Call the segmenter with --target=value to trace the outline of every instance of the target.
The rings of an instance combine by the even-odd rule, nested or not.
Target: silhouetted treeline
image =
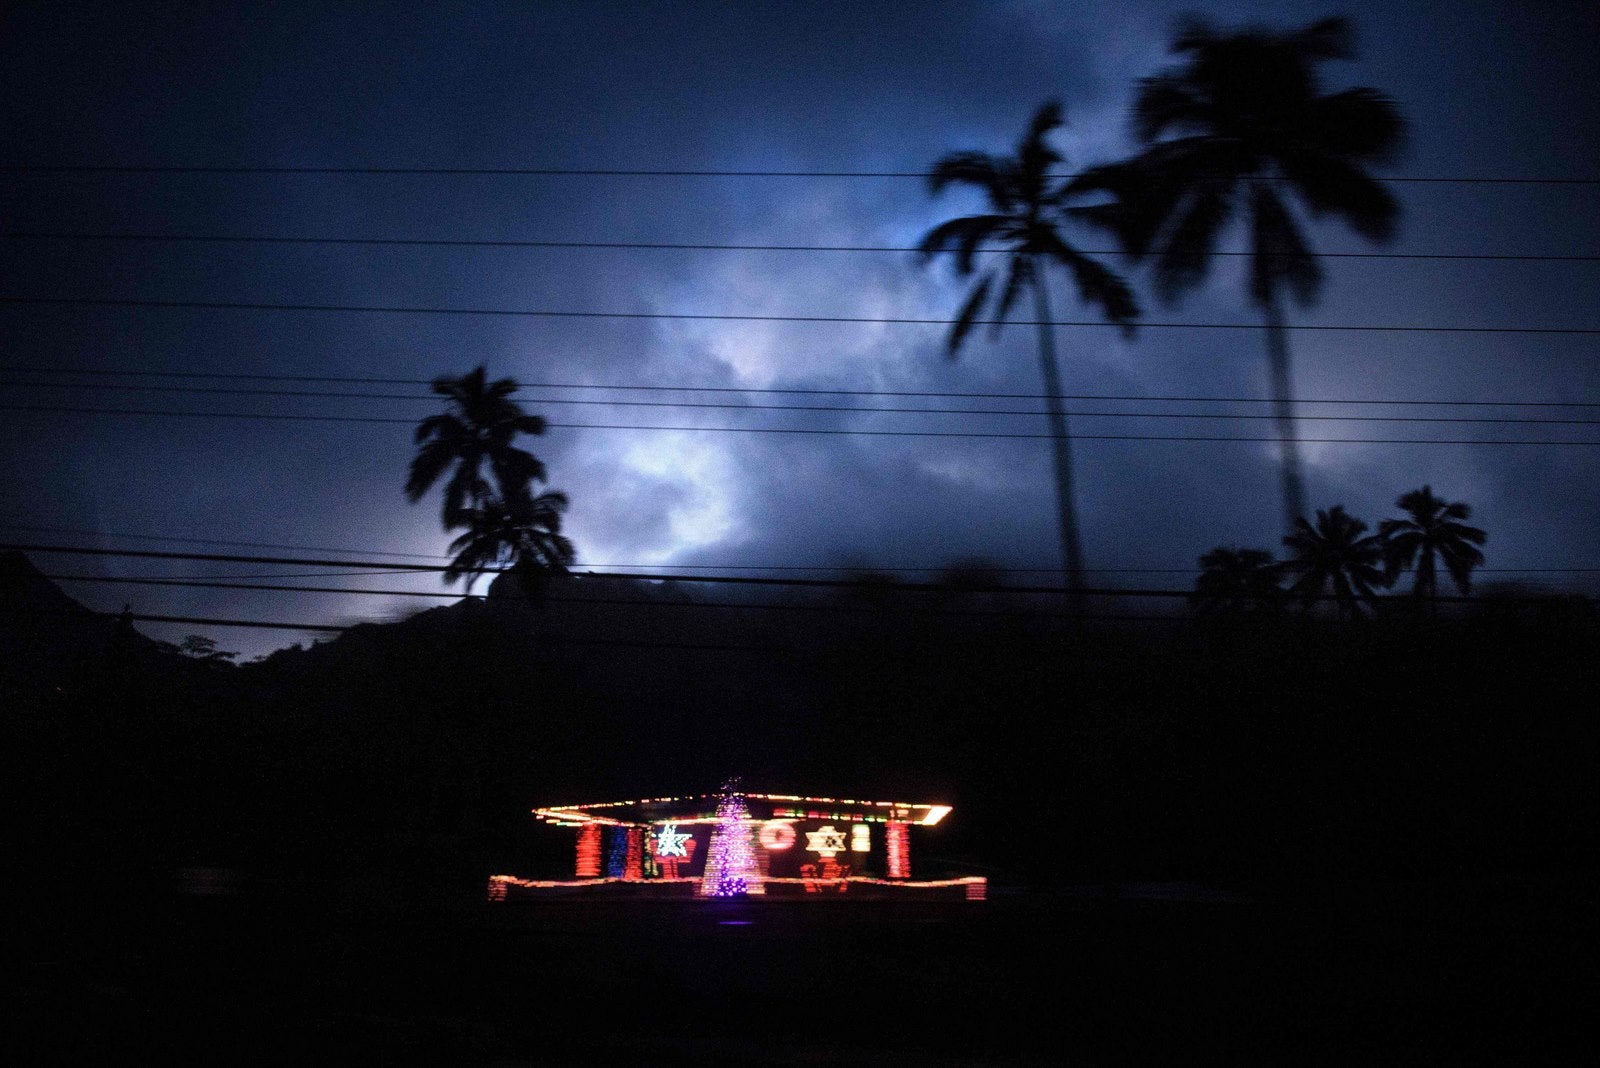
[[[276,885],[310,879],[323,892],[475,895],[490,870],[563,872],[571,844],[527,815],[533,805],[709,788],[731,771],[767,788],[949,800],[957,815],[920,845],[919,872],[978,870],[1015,882],[1147,877],[1234,878],[1301,887],[1312,881],[1571,869],[1583,862],[1595,816],[1597,626],[1592,614],[1515,612],[1444,621],[1200,621],[1110,628],[968,608],[993,595],[949,592],[918,614],[873,589],[827,595],[844,612],[650,607],[705,596],[664,586],[610,582],[611,605],[561,600],[591,580],[563,578],[541,606],[500,595],[348,632],[337,640],[237,668],[176,657],[121,627],[76,644],[64,640],[104,621],[7,605],[0,633],[9,653],[31,643],[34,656],[4,658],[5,701],[19,732],[28,884],[45,897],[128,901],[136,892],[160,893],[180,867],[227,866]]]

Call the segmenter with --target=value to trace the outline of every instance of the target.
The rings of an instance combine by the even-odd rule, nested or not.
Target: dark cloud
[[[1071,123],[1058,140],[1073,164],[1122,152],[1133,80],[1159,66],[1177,5],[1016,3],[657,6],[485,4],[454,13],[433,6],[129,9],[43,5],[10,11],[0,38],[0,156],[18,161],[916,170],[951,148],[1009,149],[1041,99],[1064,98]],[[1057,553],[1045,442],[556,429],[538,445],[556,485],[572,494],[571,529],[587,562],[940,564],[959,555],[1049,567]],[[1032,334],[1015,326],[946,361],[938,326],[584,320],[3,307],[7,363],[424,378],[481,364],[528,381],[1031,393],[1041,388]],[[910,244],[927,225],[976,203],[956,192],[936,200],[908,179],[6,176],[0,208],[12,229],[818,244]],[[961,283],[902,254],[413,249],[5,242],[0,251],[5,293],[436,306],[935,317],[953,313]],[[6,464],[31,473],[6,496],[0,521],[409,552],[442,552],[434,504],[407,506],[398,493],[410,447],[404,428],[13,415],[0,438]],[[1600,172],[1592,5],[1357,6],[1361,61],[1329,69],[1335,84],[1376,84],[1400,100],[1414,129],[1406,174],[1592,175]],[[1594,448],[1308,445],[1312,498],[1378,520],[1399,493],[1423,482],[1478,506],[1498,566],[1595,566]],[[1084,441],[1077,447],[1087,559],[1092,567],[1184,566],[1215,543],[1277,544],[1277,482],[1270,445]],[[1294,336],[1298,391],[1307,397],[1594,399],[1600,382],[1589,337],[1303,333]],[[1330,260],[1323,299],[1296,322],[1592,325],[1600,269],[1590,264]],[[1406,185],[1400,251],[1594,253],[1600,201],[1592,187]],[[1265,364],[1258,333],[1146,330],[1131,344],[1104,330],[1062,330],[1060,344],[1069,392],[1265,396]],[[1041,430],[1042,419],[564,406],[527,391],[554,423]],[[312,620],[382,614],[401,602],[141,590],[145,609]],[[205,399],[121,393],[82,396],[95,403],[411,415],[427,409],[409,402]],[[1225,265],[1178,309],[1149,304],[1156,319],[1251,321],[1237,265]],[[1356,437],[1595,437],[1586,429],[1373,423]],[[1268,433],[1263,422],[1078,419],[1077,431]],[[1219,4],[1206,9],[1218,21],[1297,21],[1325,15],[1322,4]],[[1338,225],[1315,225],[1319,248],[1361,249]],[[89,603],[119,608],[126,590],[82,588]],[[71,394],[8,388],[8,395],[46,404]],[[1307,436],[1336,436],[1345,426],[1306,422]],[[129,563],[129,573],[181,572]]]

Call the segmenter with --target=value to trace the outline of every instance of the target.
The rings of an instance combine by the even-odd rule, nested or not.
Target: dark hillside
[[[1581,862],[1594,818],[1596,631],[1593,620],[1493,615],[1441,622],[1089,625],[1074,630],[1049,619],[998,626],[952,599],[916,608],[790,597],[782,608],[675,608],[703,596],[688,589],[571,579],[534,605],[506,595],[429,611],[233,670],[157,653],[142,639],[114,643],[115,623],[78,610],[43,579],[20,587],[82,629],[53,628],[47,654],[7,668],[11,684],[36,687],[13,712],[55,710],[28,742],[34,773],[58,801],[36,803],[52,846],[83,865],[99,865],[97,836],[148,818],[163,866],[220,863],[315,879],[385,871],[407,883],[421,867],[469,893],[490,869],[559,872],[569,861],[526,815],[532,804],[698,789],[734,773],[771,788],[943,798],[957,807],[930,862],[1019,882],[1182,877],[1290,884],[1349,878],[1421,878],[1569,868]],[[7,642],[42,641],[20,627],[28,611],[9,622]]]

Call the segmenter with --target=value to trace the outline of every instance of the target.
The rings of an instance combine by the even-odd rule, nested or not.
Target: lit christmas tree
[[[754,854],[750,841],[750,817],[743,795],[737,792],[734,781],[724,786],[717,810],[717,821],[711,837],[702,884],[702,893],[707,896],[728,897],[748,894],[756,869]]]

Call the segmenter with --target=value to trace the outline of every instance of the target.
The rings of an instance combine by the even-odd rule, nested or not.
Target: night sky
[[[1039,103],[1061,98],[1070,124],[1054,138],[1072,169],[1124,155],[1134,80],[1161,67],[1179,4],[1036,3],[598,5],[594,4],[335,5],[10,5],[0,17],[0,161],[12,166],[71,165],[919,171],[957,148],[1009,153]],[[88,307],[0,303],[0,365],[45,368],[426,379],[480,365],[528,383],[1029,393],[1041,390],[1032,327],[1014,326],[946,360],[943,326]],[[1058,566],[1047,441],[555,428],[532,446],[566,493],[581,566],[856,565],[933,568],[969,556],[1020,569]],[[930,225],[980,204],[962,190],[934,199],[917,178],[0,173],[0,232],[910,246]],[[90,241],[0,237],[0,295],[615,312],[950,318],[965,289],[944,263],[924,269],[909,253],[450,248]],[[414,507],[400,493],[413,445],[406,425],[0,412],[0,541],[252,552],[155,538],[230,540],[373,553],[443,553],[436,496]],[[1600,6],[1396,2],[1353,7],[1360,58],[1324,68],[1329,88],[1368,84],[1396,98],[1410,123],[1410,148],[1393,175],[1462,177],[1600,177]],[[1343,505],[1376,526],[1401,492],[1429,483],[1489,531],[1488,568],[1600,568],[1600,446],[1307,444],[1311,502]],[[1270,444],[1082,441],[1077,450],[1083,536],[1092,585],[1190,586],[1193,574],[1120,570],[1185,568],[1218,543],[1277,548],[1280,504]],[[1292,335],[1299,397],[1600,402],[1596,334],[1301,332]],[[1294,323],[1600,328],[1600,262],[1330,259],[1321,302]],[[1600,254],[1600,185],[1402,183],[1399,253]],[[1061,329],[1058,340],[1068,394],[1266,397],[1268,379],[1260,330]],[[695,396],[526,388],[525,404],[555,423],[1043,432],[1043,417],[756,411],[560,404],[559,399],[694,400]],[[285,383],[56,377],[6,370],[1,404],[421,417],[437,407],[424,400],[294,398],[88,389],[110,383],[287,389]],[[395,617],[419,600],[66,584],[92,608],[331,623]],[[1304,422],[1304,436],[1600,440],[1600,426]],[[1237,261],[1221,261],[1205,288],[1166,308],[1136,274],[1148,319],[1254,324]],[[269,566],[36,556],[48,572],[81,575],[269,575]],[[1082,418],[1075,432],[1269,436],[1270,421]],[[1320,405],[1301,413],[1600,419],[1600,408],[1410,409]],[[702,401],[1039,408],[1038,402],[722,394]],[[1333,12],[1321,2],[1200,6],[1221,25],[1265,19],[1290,27]],[[1072,411],[1267,412],[1266,406],[1074,401]],[[253,655],[306,636],[211,629],[224,647]],[[1594,591],[1600,572],[1481,575]],[[1368,249],[1331,220],[1312,227],[1320,251]],[[439,590],[437,576],[346,577],[338,583]],[[1066,298],[1064,278],[1054,297],[1059,319],[1098,317]],[[1109,237],[1077,233],[1081,248],[1108,249]],[[148,627],[163,638],[205,628]]]

